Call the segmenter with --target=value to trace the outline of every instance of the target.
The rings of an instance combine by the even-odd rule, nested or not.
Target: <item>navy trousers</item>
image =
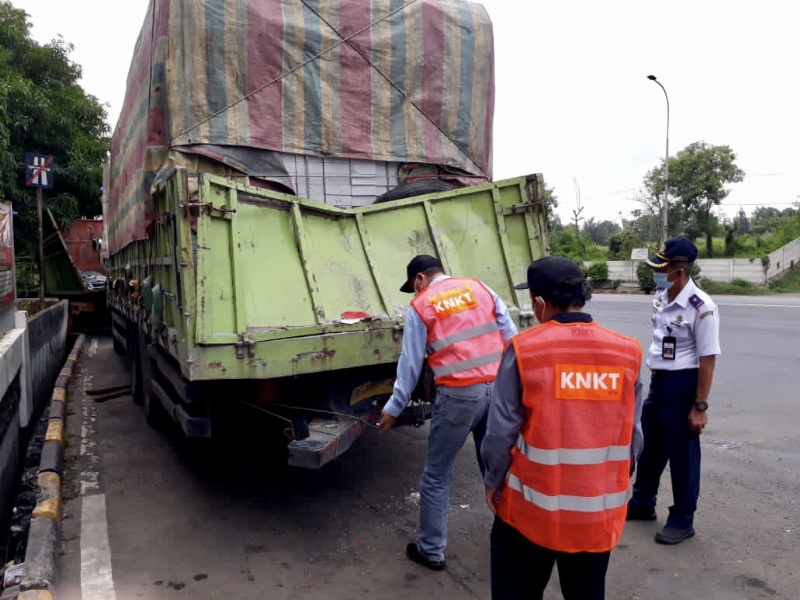
[[[642,422],[644,445],[638,464],[631,505],[655,508],[660,479],[668,461],[670,468],[674,504],[670,507],[667,525],[679,528],[692,528],[700,487],[700,467],[701,455],[699,435],[691,432],[688,423],[688,417],[695,401],[699,369],[688,369],[676,371],[658,371],[653,373],[648,397],[643,405]]]

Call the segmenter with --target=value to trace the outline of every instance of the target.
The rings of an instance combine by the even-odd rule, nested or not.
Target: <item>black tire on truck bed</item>
[[[405,184],[400,185],[376,197],[375,203],[380,203],[434,193],[452,190],[457,188],[458,186],[448,182],[440,180],[420,180]]]

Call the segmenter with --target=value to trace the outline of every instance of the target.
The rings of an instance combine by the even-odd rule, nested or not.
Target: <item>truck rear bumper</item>
[[[317,469],[337,458],[351,447],[353,443],[367,427],[366,422],[357,419],[339,421],[320,419],[315,419],[308,424],[309,434],[307,438],[300,440],[294,440],[288,445],[289,453],[288,464],[292,466],[313,469]]]

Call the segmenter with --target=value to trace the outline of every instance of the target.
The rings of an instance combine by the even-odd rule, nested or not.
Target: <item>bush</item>
[[[719,294],[752,295],[762,295],[768,293],[766,289],[745,280],[737,278],[730,282],[718,282],[708,280],[704,282],[703,290],[712,295]]]
[[[636,273],[640,289],[649,294],[655,290],[656,286],[652,270],[647,266],[645,262],[640,262],[637,267]]]
[[[608,264],[604,260],[591,263],[585,270],[585,276],[594,283],[599,282],[604,282],[608,280],[609,276]]]
[[[608,254],[610,260],[629,260],[631,255],[631,250],[640,245],[638,241],[632,233],[627,230],[622,230],[624,231],[613,234],[609,237]]]

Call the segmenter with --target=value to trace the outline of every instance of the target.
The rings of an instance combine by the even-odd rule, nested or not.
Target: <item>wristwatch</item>
[[[699,410],[697,411],[703,412],[707,411],[709,407],[708,403],[704,401],[698,401],[694,403],[694,409]]]

